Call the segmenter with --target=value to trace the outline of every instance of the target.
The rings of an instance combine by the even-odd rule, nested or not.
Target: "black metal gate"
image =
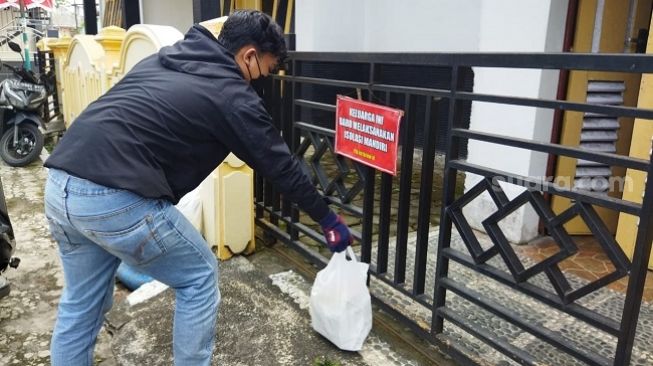
[[[44,104],[43,114],[42,115],[45,122],[49,122],[60,116],[58,89],[56,83],[56,74],[55,59],[52,51],[40,51],[36,53],[36,61],[39,76],[43,75],[50,87],[48,91],[48,102]]]
[[[653,180],[646,181],[642,205],[606,195],[560,186],[553,182],[476,165],[466,161],[467,142],[473,140],[607,164],[651,174],[651,161],[602,152],[469,130],[469,112],[473,102],[567,111],[652,120],[653,111],[638,108],[476,93],[472,92],[473,68],[556,70],[588,70],[636,73],[653,73],[653,58],[642,55],[532,54],[369,54],[292,52],[285,75],[275,76],[264,92],[264,99],[286,142],[330,201],[351,217],[362,260],[371,263],[371,281],[398,293],[402,298],[399,305],[372,292],[379,305],[396,315],[429,341],[444,346],[462,362],[482,362],[457,346],[461,341],[450,328],[503,354],[511,362],[526,365],[544,364],[542,353],[561,353],[556,364],[627,365],[631,360],[653,235]],[[397,179],[334,154],[333,128],[336,94],[344,94],[403,109],[406,114],[400,130],[400,167]],[[269,233],[289,244],[317,264],[324,265],[327,260],[312,243],[323,243],[322,234],[310,222],[302,219],[299,211],[260,176],[256,178],[256,223]],[[508,242],[500,226],[500,221],[524,205],[531,205],[558,246],[557,252],[540,261],[525,263]],[[574,217],[582,217],[611,262],[611,273],[595,281],[580,283],[562,272],[559,264],[579,251],[563,225]],[[632,263],[626,256],[595,211],[598,206],[636,216],[640,219]],[[469,224],[462,208],[486,191],[498,209],[482,223],[489,237],[483,242]],[[627,295],[618,310],[606,312],[594,307],[592,297],[613,281],[628,276]],[[511,293],[525,303],[517,311],[511,302],[473,287],[467,277],[452,273],[454,267]],[[554,330],[530,316],[528,308],[538,306],[560,315],[562,324]],[[544,195],[557,195],[572,199],[574,203],[566,212],[555,215]],[[437,145],[445,148],[442,185],[434,184]],[[472,173],[483,177],[478,184],[463,193],[459,173]],[[510,200],[502,189],[498,181],[526,187],[525,192]],[[536,349],[497,331],[505,325],[508,330],[525,334]],[[437,246],[429,244],[429,234],[438,226],[433,210],[440,212]],[[576,333],[578,323],[592,330],[584,339]],[[320,69],[339,69],[350,72],[319,73]],[[421,322],[409,313],[428,313]],[[417,78],[400,77],[411,70],[417,74]],[[468,317],[461,308],[477,309]],[[491,320],[478,320],[481,312]],[[428,261],[436,252],[435,263]]]

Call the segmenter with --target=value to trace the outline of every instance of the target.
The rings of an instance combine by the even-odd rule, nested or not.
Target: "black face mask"
[[[259,73],[259,77],[253,80],[251,73],[249,69],[251,66],[249,64],[247,70],[249,74],[250,84],[260,97],[263,98],[265,94],[265,87],[269,79],[269,76],[264,76],[260,67],[260,63],[257,55],[255,53],[255,58],[257,66]]]
[[[265,77],[260,77],[254,80],[251,80],[250,83],[251,86],[257,93],[261,98],[264,98],[265,92],[265,90],[269,85],[271,79],[267,76]]]

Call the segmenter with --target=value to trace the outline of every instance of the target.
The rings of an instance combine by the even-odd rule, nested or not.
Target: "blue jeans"
[[[94,345],[105,314],[112,305],[115,272],[121,260],[176,290],[176,300],[173,333],[173,349],[175,365],[210,365],[219,300],[217,261],[205,241],[197,231],[171,203],[164,200],[148,199],[125,190],[108,188],[54,169],[50,169],[45,191],[45,210],[52,235],[58,244],[64,273],[65,284],[59,306],[51,344],[51,362],[53,366],[92,366]]]

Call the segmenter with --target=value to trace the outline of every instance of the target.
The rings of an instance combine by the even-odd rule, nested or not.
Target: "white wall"
[[[297,36],[296,43],[297,50],[308,51],[360,51],[364,49],[364,32],[366,20],[365,1],[337,0],[301,0],[296,2],[295,17],[295,27]]]
[[[379,52],[408,51],[417,52],[474,51],[478,49],[479,34],[480,0],[447,1],[443,0],[414,0],[409,3],[392,0],[297,0],[296,5],[296,17],[297,51],[336,51]]]
[[[568,0],[510,0],[494,1],[472,0],[415,0],[408,2],[388,0],[362,0],[356,1],[334,0],[297,0],[296,17],[297,50],[304,51],[405,52],[561,52]],[[470,129],[549,142],[553,111],[485,103],[473,103]],[[559,74],[553,71],[475,68],[474,92],[536,98],[554,98]],[[468,160],[473,163],[522,175],[544,176],[546,167],[546,155],[517,149],[503,148],[490,144],[470,142]],[[533,209],[519,211],[500,224],[509,240],[516,242],[528,240],[537,234],[538,219]],[[473,227],[482,230],[481,221],[496,209],[487,194],[469,204],[465,214]],[[465,184],[466,189],[472,188],[479,178],[468,173]],[[513,197],[523,191],[515,186],[505,186],[508,196]]]
[[[398,1],[388,0],[366,0],[367,20],[365,30],[365,51],[376,52],[395,52],[399,51],[416,52],[440,52],[477,51],[479,38],[479,23],[482,0],[465,0],[453,1],[431,0]]]
[[[141,24],[165,25],[172,26],[184,34],[188,31],[193,24],[193,0],[140,0],[142,12]]]

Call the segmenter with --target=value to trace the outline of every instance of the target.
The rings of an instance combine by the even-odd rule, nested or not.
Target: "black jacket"
[[[141,61],[117,84],[83,111],[76,119],[45,163],[46,167],[61,169],[71,174],[109,187],[125,189],[150,198],[163,198],[176,203],[185,194],[194,188],[232,152],[277,187],[279,191],[295,202],[315,220],[320,221],[328,212],[328,206],[307,177],[272,124],[260,98],[244,78],[231,53],[221,46],[208,30],[196,25],[186,34],[185,39],[167,47]]]

